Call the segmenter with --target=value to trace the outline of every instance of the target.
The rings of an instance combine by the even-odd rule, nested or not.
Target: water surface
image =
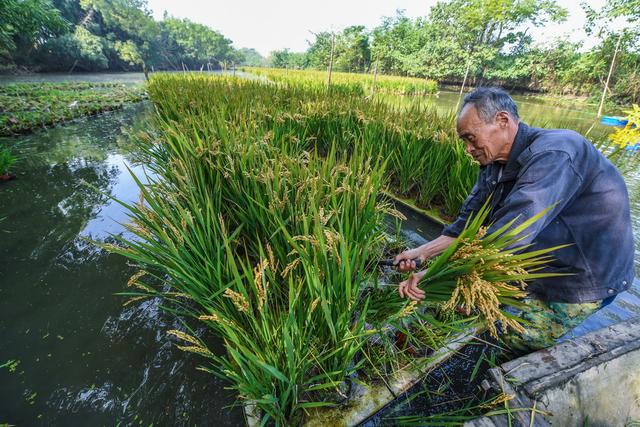
[[[138,200],[138,190],[125,167],[130,167],[137,175],[143,175],[143,169],[132,162],[127,149],[127,136],[121,131],[135,120],[145,120],[145,105],[139,104],[117,112],[17,138],[0,140],[0,144],[11,144],[21,158],[18,179],[0,185],[0,235],[0,365],[10,360],[17,362],[14,372],[0,368],[0,424],[86,426],[142,423],[146,425],[239,425],[242,421],[240,411],[226,407],[235,403],[234,393],[224,389],[227,384],[195,368],[202,359],[176,349],[166,332],[181,327],[180,319],[161,311],[158,299],[142,301],[123,307],[126,298],[113,294],[123,291],[128,278],[136,271],[121,257],[101,250],[88,240],[109,241],[111,233],[123,233],[127,214],[109,196],[129,201]]]

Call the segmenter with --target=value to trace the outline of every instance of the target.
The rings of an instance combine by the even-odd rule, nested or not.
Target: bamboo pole
[[[616,44],[613,57],[610,66],[608,74],[602,94],[598,111],[597,116],[598,118],[601,117],[607,90],[608,90],[610,79],[614,68],[615,62],[620,45],[622,37],[622,33],[621,33]]]
[[[372,94],[375,94],[377,80],[378,68],[378,62],[377,59],[375,63],[374,74],[372,90]]]
[[[328,88],[329,88],[331,84],[332,71],[333,65],[334,54],[335,42],[335,33],[332,32],[332,40],[330,58],[328,73],[327,89]]]
[[[468,75],[470,67],[471,61],[469,60],[468,59],[466,69],[458,99],[455,109],[455,111],[457,111],[461,102],[463,93]]]

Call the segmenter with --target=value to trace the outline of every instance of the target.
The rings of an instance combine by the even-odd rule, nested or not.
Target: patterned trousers
[[[505,344],[514,352],[520,354],[528,353],[553,346],[559,338],[577,326],[588,317],[610,302],[614,298],[592,302],[572,304],[568,303],[547,302],[535,299],[525,298],[524,302],[528,307],[521,310],[516,310],[516,314],[528,323],[523,324],[526,330],[522,333],[509,332],[502,337]]]

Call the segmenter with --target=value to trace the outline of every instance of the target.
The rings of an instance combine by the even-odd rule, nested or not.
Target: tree
[[[441,47],[435,51],[443,54],[442,44],[446,43],[455,55],[459,66],[454,68],[455,75],[460,76],[467,63],[480,72],[480,77],[488,68],[490,61],[507,52],[509,47],[516,48],[526,45],[530,40],[527,26],[540,26],[550,21],[560,22],[566,19],[567,11],[552,0],[453,0],[446,2],[439,2],[432,8],[424,28],[428,35],[427,39]],[[431,58],[431,63],[451,63],[451,58]]]
[[[365,29],[362,25],[346,27],[336,39],[336,43],[334,55],[335,57],[335,69],[339,71],[358,72],[363,72],[367,70],[370,64],[371,56],[369,41],[369,36]]]
[[[20,65],[27,64],[31,54],[50,37],[62,34],[68,31],[68,24],[49,0],[1,0],[0,5],[0,60],[6,64],[11,64],[15,63]]]
[[[238,64],[253,67],[265,67],[268,63],[267,59],[262,56],[258,51],[252,48],[241,48],[238,52],[242,55],[242,59]]]
[[[80,4],[87,11],[87,15],[91,17],[94,12],[98,12],[101,22],[100,31],[107,41],[104,45],[106,54],[111,57],[112,62],[119,61],[121,65],[139,65],[147,75],[148,66],[157,62],[156,47],[160,32],[160,27],[153,19],[147,5],[146,0],[80,0]],[[84,19],[81,25],[87,25],[88,19]]]
[[[381,24],[375,28],[372,33],[371,54],[372,58],[372,62],[377,63],[380,71],[385,73],[398,74],[407,74],[416,68],[413,64],[417,59],[416,56],[426,41],[423,38],[423,34],[420,27],[423,25],[422,20],[412,20],[404,15],[404,11],[397,11],[396,17],[384,17]]]
[[[598,54],[601,64],[605,65],[604,70],[600,70],[600,80],[597,85],[602,88],[601,105],[599,111],[603,110],[602,105],[607,94],[619,102],[638,102],[640,90],[640,79],[638,72],[640,61],[638,42],[640,35],[640,0],[611,0],[605,4],[601,10],[597,11],[588,6],[583,4],[587,17],[585,29],[588,33],[595,34],[601,41],[600,45],[595,47],[590,53]],[[612,25],[614,20],[622,21],[624,25],[623,29],[619,29],[619,25]]]
[[[268,62],[271,67],[278,68],[290,68],[297,69],[306,68],[308,65],[308,58],[306,54],[302,53],[290,52],[289,49],[284,49],[282,50],[272,51],[269,56]]]
[[[330,32],[322,32],[318,33],[312,33],[316,39],[312,41],[307,40],[309,47],[306,53],[308,66],[317,69],[325,69],[329,65],[331,53],[332,45],[334,42],[334,35]]]
[[[334,51],[334,69],[338,71],[359,72],[364,72],[369,68],[371,57],[371,53],[369,43],[369,35],[366,31],[364,26],[358,25],[345,28],[342,32],[335,34],[328,32],[313,33],[315,40],[308,41],[309,47],[306,53],[308,66],[318,69],[326,69],[330,61],[332,46]]]
[[[238,62],[241,58],[234,51],[231,41],[218,32],[204,25],[193,22],[187,19],[167,18],[162,21],[163,28],[166,29],[168,35],[179,49],[176,53],[176,58],[178,63],[182,63],[191,69],[205,67],[209,64],[216,68],[220,67],[224,64]]]

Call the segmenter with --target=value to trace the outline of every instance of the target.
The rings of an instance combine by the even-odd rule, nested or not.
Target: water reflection
[[[159,301],[153,299],[122,307],[123,298],[116,296],[134,271],[123,259],[100,250],[88,240],[109,240],[111,234],[124,233],[125,212],[110,196],[129,201],[138,200],[138,191],[125,166],[142,176],[142,167],[131,163],[131,156],[122,140],[122,128],[148,120],[143,104],[118,112],[19,138],[0,140],[0,144],[10,144],[20,157],[18,179],[0,185],[0,217],[6,217],[0,226],[0,366],[7,360],[20,361],[15,372],[0,368],[0,422],[18,425],[98,425],[131,424],[135,422],[178,425],[209,424],[215,419],[224,425],[237,425],[240,421],[239,411],[226,408],[236,400],[220,381],[195,369],[200,359],[176,350],[166,335],[167,330],[181,327],[181,320],[160,310]]]

